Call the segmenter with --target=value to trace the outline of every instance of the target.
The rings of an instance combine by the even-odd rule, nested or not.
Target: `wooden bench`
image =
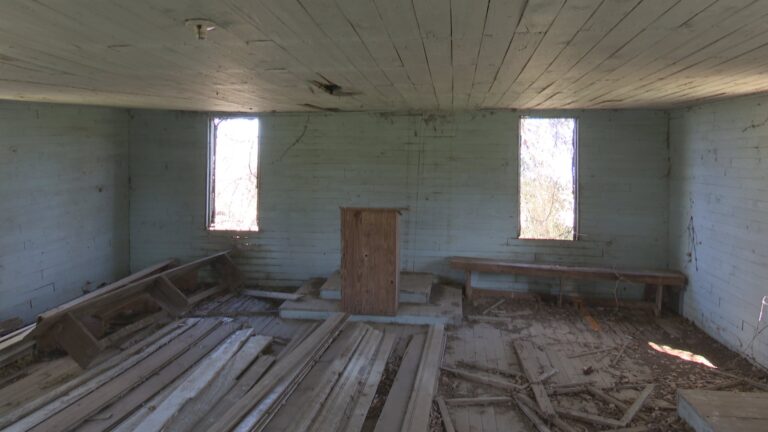
[[[450,257],[449,262],[451,267],[465,271],[465,296],[470,299],[472,295],[472,288],[471,277],[473,272],[496,273],[511,274],[532,277],[551,277],[560,279],[561,297],[562,299],[562,281],[566,279],[587,280],[606,280],[645,284],[650,287],[655,287],[655,301],[653,305],[654,313],[659,316],[662,307],[663,291],[665,287],[680,288],[686,286],[687,278],[683,273],[677,271],[659,270],[631,270],[595,267],[568,266],[547,264],[523,263],[492,259],[465,257]]]

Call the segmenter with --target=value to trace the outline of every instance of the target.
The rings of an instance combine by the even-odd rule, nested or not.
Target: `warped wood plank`
[[[374,432],[391,432],[400,431],[403,424],[403,420],[407,411],[410,395],[414,387],[414,382],[416,378],[420,360],[426,338],[426,334],[420,333],[413,336],[410,341],[403,356],[399,367],[375,427]]]
[[[402,431],[417,432],[427,431],[429,427],[430,416],[433,399],[437,389],[444,348],[445,334],[444,325],[431,325],[423,351],[419,367],[403,425]]]

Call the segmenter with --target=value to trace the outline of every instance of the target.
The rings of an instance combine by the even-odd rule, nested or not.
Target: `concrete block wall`
[[[0,319],[18,316],[29,322],[39,313],[82,294],[84,290],[126,275],[129,267],[128,208],[129,193],[128,142],[128,111],[114,109],[12,102],[0,102],[0,227]]]
[[[464,276],[448,268],[445,258],[456,254],[531,261],[647,268],[667,268],[668,182],[667,113],[658,111],[607,111],[549,112],[537,114],[576,116],[579,120],[580,221],[582,240],[575,242],[518,240],[517,160],[518,156],[518,119],[523,113],[490,111],[444,115],[420,114],[336,113],[265,114],[260,116],[260,232],[237,235],[205,230],[207,142],[208,114],[144,110],[132,111],[131,134],[131,262],[134,270],[170,255],[186,260],[232,246],[243,249],[238,262],[253,284],[297,286],[310,277],[326,276],[339,267],[339,206],[388,206],[409,207],[402,217],[402,267],[407,270],[431,272],[460,280]],[[481,286],[499,286],[526,291],[526,280],[488,277],[476,282]],[[549,281],[536,280],[535,287],[550,289]],[[625,293],[636,295],[642,290],[631,286]],[[612,295],[612,291],[595,290],[590,294]]]
[[[763,297],[768,295],[768,184],[768,96],[753,96],[673,111],[670,122],[670,133],[672,172],[670,188],[670,265],[686,272],[689,277],[689,285],[683,297],[683,314],[722,343],[768,367],[768,331],[764,331],[768,317],[768,306],[762,322],[758,322]]]

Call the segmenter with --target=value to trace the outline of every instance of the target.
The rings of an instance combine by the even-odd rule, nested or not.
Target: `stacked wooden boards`
[[[677,394],[678,400],[678,414],[697,432],[724,432],[728,431],[755,432],[768,430],[768,392],[742,392],[689,389],[680,389]]]
[[[352,314],[375,315],[396,315],[398,311],[400,267],[399,217],[401,209],[383,208],[341,208],[341,300],[342,310]]]
[[[113,430],[121,431],[292,430],[336,430],[359,431],[367,417],[398,335],[360,323],[348,323],[346,314],[337,314],[316,326],[308,324],[290,339],[275,345],[269,336],[256,334],[246,320],[237,321],[227,318],[187,318],[165,326],[140,342],[84,371],[68,358],[61,358],[59,367],[67,367],[80,374],[62,384],[54,385],[35,399],[28,400],[1,415],[0,427],[11,431],[76,430],[92,431]],[[417,363],[416,385],[411,382],[413,394],[408,400],[412,427],[406,430],[427,431],[423,406],[431,406],[442,349],[442,327],[430,329],[432,348],[423,346],[423,360]]]

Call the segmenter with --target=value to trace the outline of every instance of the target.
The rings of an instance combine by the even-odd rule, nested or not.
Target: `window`
[[[575,118],[539,118],[523,117],[520,121],[520,149],[519,180],[520,226],[519,237],[525,239],[545,239],[574,240],[576,236],[577,208],[577,123]]]
[[[210,130],[208,196],[208,229],[219,231],[258,231],[258,119],[250,117],[225,117],[211,119]]]

